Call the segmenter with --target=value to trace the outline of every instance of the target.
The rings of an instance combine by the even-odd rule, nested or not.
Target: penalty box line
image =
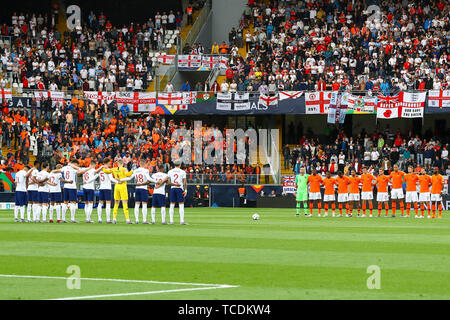
[[[239,285],[215,284],[197,283],[175,282],[144,280],[113,279],[99,278],[80,278],[80,280],[95,281],[108,281],[113,282],[136,283],[161,284],[179,285],[192,286],[200,286],[200,288],[193,288],[175,289],[163,290],[140,292],[122,293],[114,294],[98,295],[75,297],[69,297],[53,299],[48,300],[70,300],[91,299],[95,298],[118,297],[122,296],[145,295],[156,294],[161,293],[182,292],[189,291],[208,290],[239,287]],[[46,279],[67,280],[67,277],[47,276],[21,275],[14,275],[0,274],[0,277],[9,278],[17,278],[40,279]]]

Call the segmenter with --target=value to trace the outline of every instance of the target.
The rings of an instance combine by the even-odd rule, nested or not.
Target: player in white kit
[[[105,206],[106,216],[106,220],[108,224],[112,223],[110,216],[111,216],[111,211],[112,189],[112,182],[117,184],[118,182],[113,176],[113,175],[109,173],[105,173],[103,169],[109,169],[111,166],[111,159],[106,157],[103,161],[103,167],[99,174],[100,185],[99,192],[99,201],[97,210],[98,216],[98,222],[102,224],[102,209],[103,203]]]
[[[31,168],[32,170],[31,174],[28,179],[27,190],[27,198],[28,202],[27,207],[27,221],[29,222],[34,221],[34,218],[38,209],[39,204],[38,185],[35,181],[35,178],[39,171],[38,170],[40,163],[39,161],[35,161],[33,167]]]
[[[178,159],[174,161],[175,168],[169,170],[168,174],[169,178],[168,182],[179,186],[177,187],[172,185],[169,196],[170,203],[169,214],[170,220],[170,224],[173,224],[174,209],[176,202],[179,206],[180,224],[183,225],[188,225],[184,220],[184,203],[187,192],[186,172],[180,168],[181,166],[181,160]]]
[[[47,182],[49,174],[49,164],[46,162],[42,162],[42,169],[36,176],[35,180],[38,184],[39,204],[38,210],[36,216],[35,221],[38,222],[40,221],[40,214],[42,213],[43,222],[46,223],[47,221],[47,213],[49,205],[50,200],[49,191],[49,186]]]
[[[75,220],[75,216],[77,207],[77,187],[76,185],[77,175],[83,173],[89,169],[89,168],[84,169],[80,171],[77,165],[77,160],[73,159],[69,164],[60,169],[63,179],[70,182],[64,183],[63,190],[64,202],[62,205],[62,216],[65,217],[65,214],[68,208],[70,209],[71,217],[71,223],[79,223]]]
[[[135,170],[133,170],[133,174],[129,177],[120,180],[123,181],[128,181],[135,178],[136,182],[135,197],[135,203],[134,212],[136,223],[137,225],[139,222],[139,208],[142,203],[142,209],[143,223],[148,225],[147,218],[147,206],[149,197],[148,186],[151,183],[156,183],[157,181],[152,178],[148,169],[143,166],[147,165],[148,159],[143,159],[145,160],[141,160],[141,166]],[[153,217],[152,215],[152,221],[154,221]]]
[[[95,169],[96,163],[92,161],[86,171],[82,172],[83,186],[83,198],[85,203],[85,207],[86,223],[94,223],[91,219],[91,215],[93,210],[93,205],[95,198],[95,188],[94,183],[98,176],[98,172],[102,171],[103,167],[98,168],[97,170]]]
[[[60,170],[62,167],[61,163],[56,166],[56,170],[51,171],[48,177],[47,184],[49,185],[50,197],[49,220],[51,224],[53,221],[53,211],[56,210],[57,218],[57,223],[67,223],[65,220],[65,213],[61,220],[61,207],[62,197],[61,182],[65,183],[70,182],[63,179]]]
[[[20,210],[20,221],[25,223],[25,208],[27,204],[27,180],[30,175],[34,169],[30,169],[30,166],[26,165],[23,169],[17,172],[15,176],[15,199],[14,216],[14,220],[18,223],[18,213]]]
[[[166,212],[166,201],[165,188],[166,184],[177,187],[181,186],[178,184],[173,184],[169,182],[169,178],[168,174],[164,173],[164,164],[159,164],[157,173],[153,174],[152,178],[158,182],[155,186],[153,194],[152,203],[151,213],[152,217],[152,224],[156,223],[155,222],[155,214],[156,208],[161,207],[161,212],[162,224],[167,224],[165,220]]]

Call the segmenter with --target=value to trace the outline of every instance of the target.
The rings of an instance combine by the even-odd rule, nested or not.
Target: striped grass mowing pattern
[[[444,211],[443,219],[359,218],[308,218],[294,216],[295,209],[186,208],[186,220],[190,225],[161,225],[158,211],[156,225],[126,225],[122,219],[117,225],[97,224],[41,224],[12,222],[12,211],[0,211],[0,274],[67,277],[66,270],[69,265],[79,265],[82,278],[145,280],[170,283],[147,283],[83,281],[81,290],[67,290],[64,279],[20,278],[0,277],[0,299],[44,299],[93,296],[102,299],[450,299],[450,220]],[[369,265],[378,265],[381,271],[381,289],[369,290],[366,285]],[[183,283],[223,284],[234,286],[220,289],[184,291],[172,282]],[[117,293],[152,292],[148,294],[115,296]],[[254,212],[260,213],[261,219],[255,222],[250,218]],[[78,220],[83,221],[84,211],[77,212]]]

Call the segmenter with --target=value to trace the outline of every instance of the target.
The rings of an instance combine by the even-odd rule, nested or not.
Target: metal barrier
[[[204,5],[199,14],[196,20],[193,24],[188,34],[184,40],[183,39],[181,43],[180,42],[182,49],[186,43],[191,44],[195,40],[204,24],[206,21],[211,11],[212,5],[210,0],[207,0]]]

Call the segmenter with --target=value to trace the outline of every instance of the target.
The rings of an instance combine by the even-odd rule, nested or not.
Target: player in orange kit
[[[432,218],[435,218],[436,207],[438,207],[439,213],[439,218],[442,218],[442,194],[444,182],[444,180],[443,176],[439,174],[439,169],[435,166],[431,180],[432,185],[431,190],[432,214]]]
[[[363,167],[363,174],[361,175],[362,187],[361,195],[362,203],[362,207],[363,213],[362,217],[366,217],[366,204],[368,201],[370,212],[370,217],[372,217],[373,205],[373,186],[376,182],[376,178],[371,174],[368,173],[368,171],[367,167]]]
[[[432,216],[431,215],[430,191],[431,182],[431,178],[430,176],[426,174],[426,170],[422,167],[419,177],[419,183],[420,187],[419,194],[419,198],[421,214],[420,218],[424,218],[424,214],[425,204],[428,210],[428,217]]]
[[[411,216],[410,215],[411,203],[415,204],[414,205],[415,213],[415,218],[418,218],[418,201],[417,188],[417,184],[419,180],[418,176],[414,173],[414,169],[412,165],[408,167],[408,172],[405,176],[406,186],[406,195],[405,200],[407,208],[407,217]]]
[[[314,202],[317,202],[318,211],[320,217],[321,211],[321,196],[320,187],[322,183],[322,178],[321,176],[317,174],[317,170],[313,168],[312,173],[309,177],[308,176],[307,182],[309,185],[309,193],[308,197],[310,201],[310,216],[312,216],[313,209],[314,205]]]
[[[395,217],[396,209],[396,201],[398,201],[401,211],[402,217],[404,213],[404,202],[403,204],[404,195],[402,185],[405,173],[401,171],[399,171],[399,169],[398,165],[394,165],[393,168],[394,170],[391,172],[389,177],[392,184],[391,194],[392,204],[392,210],[393,212],[392,217]]]
[[[325,211],[324,217],[327,217],[328,215],[329,204],[331,203],[333,214],[335,214],[335,191],[334,186],[337,185],[336,179],[331,177],[331,173],[327,171],[326,176],[326,177],[322,182],[325,188],[324,195],[324,200],[323,198]],[[319,215],[320,217],[320,212]]]
[[[360,212],[360,197],[359,186],[361,182],[361,178],[356,175],[356,170],[353,169],[351,172],[351,177],[349,177],[349,194],[350,210],[350,214],[346,216],[352,216],[353,210],[353,208],[357,207],[358,213],[359,216]]]
[[[339,213],[339,217],[342,217],[342,210],[344,205],[348,208],[348,192],[350,180],[349,177],[345,176],[344,175],[342,171],[339,171],[336,180],[338,187],[338,201]],[[333,218],[335,215],[333,211],[333,213]],[[348,209],[347,210],[347,215],[348,213]]]
[[[378,205],[378,216],[381,216],[381,212],[383,204],[384,202],[385,212],[385,216],[388,216],[389,206],[389,197],[388,190],[389,176],[385,175],[384,173],[384,169],[380,167],[379,171],[379,175],[377,177],[377,200],[376,198]]]

